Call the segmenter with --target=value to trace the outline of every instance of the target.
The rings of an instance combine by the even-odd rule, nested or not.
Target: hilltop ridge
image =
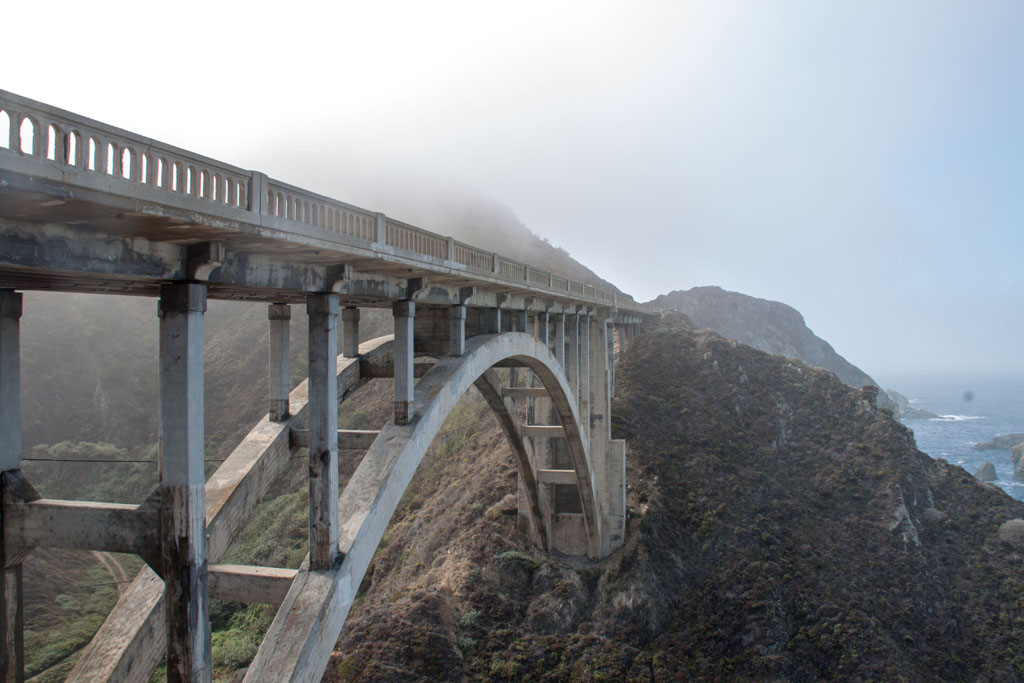
[[[685,315],[700,329],[707,329],[763,351],[789,358],[796,358],[810,365],[831,371],[848,386],[858,388],[868,385],[880,386],[872,377],[837,353],[829,343],[812,332],[799,311],[785,303],[759,298],[713,286],[702,286],[661,295],[649,303],[658,308],[675,310]],[[883,406],[901,415],[902,404],[883,391],[880,400]]]

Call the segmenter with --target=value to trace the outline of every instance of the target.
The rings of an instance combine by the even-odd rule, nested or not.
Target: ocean
[[[1009,450],[973,450],[974,444],[990,440],[997,435],[1011,433],[1024,433],[1024,379],[905,378],[889,385],[908,398],[913,406],[940,415],[938,419],[908,420],[904,424],[913,431],[919,449],[934,458],[940,458],[961,466],[973,476],[985,460],[994,464],[997,477],[996,483],[1014,498],[1024,500],[1024,481],[1014,480]]]

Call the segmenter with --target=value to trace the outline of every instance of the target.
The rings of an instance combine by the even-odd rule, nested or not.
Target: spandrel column
[[[342,311],[342,356],[346,358],[356,358],[359,354],[359,328],[360,312],[359,307],[345,307]]]
[[[455,356],[461,356],[465,354],[466,340],[465,327],[467,311],[466,306],[462,305],[454,305],[449,307],[449,344],[448,355]]]
[[[414,407],[414,333],[415,302],[403,300],[393,303],[394,330],[395,332],[394,347],[394,419],[396,424],[402,425],[410,423],[413,417]]]
[[[289,304],[269,304],[268,309],[268,317],[270,325],[269,352],[269,407],[268,412],[270,421],[277,422],[285,420],[290,414],[289,398],[290,378],[290,328],[291,310]]]

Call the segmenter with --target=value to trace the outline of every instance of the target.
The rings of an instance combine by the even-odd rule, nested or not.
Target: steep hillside
[[[830,374],[671,322],[639,339],[616,371],[619,391],[613,410],[619,436],[629,439],[629,502],[633,512],[626,547],[600,563],[568,562],[533,551],[510,517],[514,479],[511,461],[493,426],[472,437],[469,448],[435,449],[391,526],[345,629],[327,680],[677,680],[681,678],[779,680],[1021,680],[1024,627],[1019,604],[1024,588],[1018,569],[1024,553],[1024,505],[943,461],[933,461],[915,448],[911,434],[862,394],[842,384]]]
[[[879,386],[870,376],[835,352],[829,343],[815,335],[806,325],[802,316],[796,309],[783,303],[753,297],[714,286],[707,286],[661,295],[650,303],[655,307],[675,310],[687,316],[698,328],[712,330],[722,335],[766,352],[800,360],[810,365],[831,371],[844,383],[856,389],[868,384]],[[882,405],[897,411],[899,405],[883,395]]]

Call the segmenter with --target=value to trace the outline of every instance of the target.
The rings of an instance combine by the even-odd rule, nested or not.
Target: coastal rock
[[[988,441],[978,443],[973,446],[974,450],[978,450],[1011,449],[1016,445],[1024,443],[1024,433],[1012,433],[1008,434],[999,435]]]
[[[985,461],[979,468],[975,474],[975,476],[979,481],[988,482],[996,481],[997,478],[994,466],[991,462]]]
[[[898,414],[901,420],[935,419],[941,416],[929,411],[915,408],[905,396],[893,389],[886,389],[885,392],[892,401],[897,406]]]
[[[1020,547],[1024,547],[1024,519],[1016,518],[1003,523],[998,530],[998,535],[1001,541],[1014,546]]]
[[[1024,458],[1019,458],[1017,462],[1015,463],[1013,475],[1015,479],[1024,480]]]
[[[1019,443],[1011,448],[1011,454],[1010,458],[1014,465],[1016,466],[1024,455],[1024,443]]]
[[[922,514],[922,518],[925,523],[929,525],[936,525],[941,523],[948,518],[947,514],[933,507],[930,507],[925,509]]]

